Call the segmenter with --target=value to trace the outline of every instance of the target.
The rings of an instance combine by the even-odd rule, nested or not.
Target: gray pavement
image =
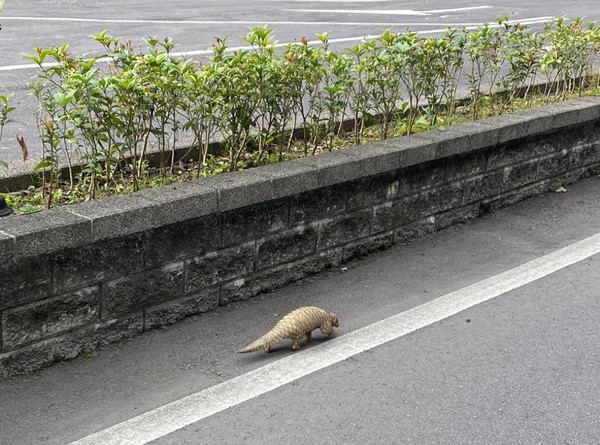
[[[72,51],[78,53],[97,54],[100,48],[89,36],[108,28],[112,34],[140,43],[147,35],[172,36],[178,45],[177,50],[184,52],[203,51],[210,47],[215,37],[229,36],[229,45],[236,46],[245,44],[240,37],[246,34],[249,28],[256,25],[269,24],[274,30],[275,36],[280,43],[296,41],[305,36],[312,39],[316,33],[330,31],[331,38],[344,40],[331,45],[339,50],[348,47],[367,35],[376,35],[388,28],[398,31],[408,29],[430,33],[442,31],[449,26],[476,26],[486,22],[492,22],[499,16],[510,13],[517,20],[534,19],[534,24],[550,17],[585,17],[587,21],[600,19],[600,5],[596,0],[551,2],[536,0],[526,2],[511,0],[497,0],[493,2],[467,2],[456,0],[397,1],[393,0],[368,1],[332,0],[257,0],[250,2],[235,0],[214,1],[176,0],[166,3],[155,0],[143,0],[90,2],[82,0],[9,0],[0,17],[0,87],[15,94],[15,103],[19,108],[15,123],[7,126],[0,150],[0,159],[16,163],[20,157],[20,150],[16,140],[16,134],[24,135],[32,156],[39,155],[41,149],[34,118],[35,102],[28,94],[26,83],[36,70],[28,66],[21,54],[32,53],[34,48],[69,43]]]
[[[600,260],[597,256],[507,294],[497,301],[488,302],[410,335],[354,357],[294,383],[266,394],[155,441],[153,445],[237,444],[270,444],[327,443],[348,445],[381,444],[455,445],[460,444],[536,444],[551,445],[600,443],[600,334],[598,329]]]
[[[324,369],[156,440],[155,444],[246,444],[324,442],[339,444],[368,443],[471,444],[600,444],[599,378],[600,256],[596,255],[466,311]],[[461,225],[450,228],[257,298],[189,319],[166,330],[154,332],[28,376],[0,381],[0,444],[65,444],[294,354],[284,343],[270,354],[235,355],[232,351],[268,329],[282,314],[300,305],[313,304],[335,310],[341,321],[339,336],[356,330],[600,233],[600,178],[595,177],[567,187],[567,193],[549,193]],[[306,349],[324,344],[318,336]]]

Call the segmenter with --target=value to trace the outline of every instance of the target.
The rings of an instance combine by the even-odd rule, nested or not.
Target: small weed
[[[10,114],[16,109],[10,105],[10,101],[14,95],[12,93],[8,95],[0,95],[0,142],[1,144],[4,129],[5,125],[10,122]],[[7,163],[0,159],[0,167],[6,168],[8,167]]]

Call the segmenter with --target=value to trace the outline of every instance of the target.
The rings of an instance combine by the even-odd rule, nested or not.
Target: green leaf
[[[21,206],[16,209],[19,213],[24,214],[28,214],[38,212],[42,210],[43,210],[43,206],[39,205],[34,205],[30,203],[25,203],[25,204]]]
[[[40,161],[34,168],[35,171],[43,170],[44,169],[52,166],[53,164],[53,163],[47,160]]]

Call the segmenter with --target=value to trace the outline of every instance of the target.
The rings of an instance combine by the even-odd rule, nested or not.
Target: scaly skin
[[[335,314],[316,307],[310,307],[303,307],[296,309],[285,316],[267,333],[257,340],[235,352],[242,353],[254,352],[261,350],[268,352],[272,345],[288,337],[293,340],[292,349],[296,350],[300,349],[300,341],[303,337],[307,337],[307,342],[311,340],[313,330],[319,328],[324,335],[332,335],[335,327],[339,327],[339,322]]]

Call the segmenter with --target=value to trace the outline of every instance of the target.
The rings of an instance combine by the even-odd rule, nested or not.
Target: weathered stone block
[[[440,230],[451,225],[465,222],[469,220],[477,218],[479,215],[479,202],[462,207],[455,208],[435,215],[435,229]]]
[[[288,277],[290,281],[297,281],[301,279],[321,272],[326,269],[340,265],[342,261],[342,256],[343,248],[335,248],[333,249],[326,250],[288,265]]]
[[[437,143],[414,137],[403,137],[399,138],[392,138],[345,149],[343,152],[347,155],[351,156],[358,167],[358,171],[362,172],[362,176],[374,176],[383,173],[392,172],[404,167],[410,166],[418,162],[425,162],[435,159],[435,154],[437,147]]]
[[[299,160],[293,160],[259,167],[255,170],[264,178],[268,178],[271,182],[273,191],[274,199],[285,197],[313,190],[318,187],[318,168],[314,165],[299,162]]]
[[[587,172],[587,176],[592,175],[600,176],[600,163],[598,164],[592,165],[586,168]],[[583,175],[580,177],[585,177],[585,175]]]
[[[463,204],[467,204],[476,201],[482,200],[498,194],[504,177],[503,172],[499,170],[489,172],[469,179],[465,181],[463,187],[464,191],[463,196]]]
[[[427,138],[418,137],[418,135],[412,135],[399,138],[400,140],[404,141],[405,146],[403,149],[401,154],[402,158],[402,166],[406,168],[419,164],[421,164],[436,160],[438,151],[438,144],[435,140],[431,140]]]
[[[161,220],[161,226],[167,226],[187,220],[200,218],[204,216],[212,214],[218,211],[218,206],[217,191],[213,188],[206,185],[206,181],[203,179],[157,187],[145,190],[139,193],[139,197],[156,204],[152,209],[152,213],[148,216],[155,220]]]
[[[476,151],[465,155],[453,157],[448,160],[446,172],[446,181],[454,181],[459,179],[471,177],[479,174],[486,170],[486,154],[482,151]]]
[[[16,263],[9,262],[0,264],[0,301],[0,311],[23,304],[34,302],[52,296],[52,277],[50,263],[50,256],[41,256],[43,257],[26,258],[22,258]]]
[[[398,218],[396,226],[405,225],[423,218],[432,213],[430,195],[429,193],[421,193],[405,197],[395,202],[394,205],[398,210]]]
[[[537,178],[538,166],[538,160],[535,160],[507,167],[504,168],[504,175],[501,189],[503,191],[521,187],[534,182]]]
[[[522,149],[532,157],[537,157],[550,155],[558,152],[567,145],[566,142],[560,133],[555,132],[550,134],[540,136],[538,135],[528,137],[525,141]]]
[[[368,235],[370,231],[371,217],[372,213],[371,209],[366,209],[343,215],[321,222],[319,229],[319,236],[317,246],[317,250],[322,250],[348,242]]]
[[[148,231],[145,235],[143,244],[145,268],[151,269],[162,265],[189,257],[201,255],[207,252],[215,250],[221,247],[222,227],[220,214],[214,214],[200,218],[189,220]]]
[[[436,158],[439,159],[458,154],[469,152],[471,148],[469,135],[470,133],[469,129],[461,127],[454,127],[441,130],[435,129],[420,133],[414,134],[414,137],[437,144],[436,154]]]
[[[196,295],[188,296],[149,308],[145,312],[145,330],[153,329],[172,324],[189,316],[209,311],[218,307],[220,291],[216,288]]]
[[[156,269],[110,281],[104,284],[102,290],[102,319],[106,320],[126,313],[145,308],[182,296],[184,291],[184,269],[183,262],[177,262]]]
[[[142,333],[143,329],[143,317],[141,312],[130,314],[123,317],[100,322],[51,339],[47,343],[52,346],[53,359],[54,361],[74,359],[79,355],[124,339],[129,339]]]
[[[401,146],[402,138],[398,139],[379,141],[356,146],[344,149],[345,154],[351,156],[365,176],[372,176],[387,172],[396,169],[401,168],[402,164],[402,151]]]
[[[384,231],[386,231],[395,227],[397,223],[397,213],[398,209],[394,206],[395,202],[389,202],[373,207],[373,216],[371,228],[371,233],[375,234]]]
[[[421,237],[427,234],[432,233],[436,230],[435,225],[435,220],[434,216],[429,216],[396,229],[394,233],[394,243],[405,243],[419,237]]]
[[[487,171],[489,171],[522,162],[534,156],[532,152],[525,149],[525,143],[522,139],[511,143],[494,147],[487,151],[488,155],[487,167]]]
[[[460,125],[461,129],[469,134],[469,144],[470,150],[475,151],[497,145],[500,137],[501,128],[482,121],[476,121],[472,122],[468,122]]]
[[[543,179],[561,174],[568,171],[570,167],[570,162],[569,151],[565,149],[555,154],[540,158],[538,170],[538,178]]]
[[[563,128],[579,124],[586,121],[597,119],[600,117],[600,109],[596,98],[584,98],[580,99],[570,100],[550,105],[544,106],[543,110],[553,116],[553,128]]]
[[[407,194],[411,194],[417,191],[435,187],[445,181],[446,162],[436,161],[410,167],[399,172],[399,195]]]
[[[431,190],[429,194],[429,198],[431,213],[438,213],[449,209],[461,205],[463,198],[463,187],[461,182],[455,181],[455,182],[443,184]]]
[[[83,352],[88,352],[126,338],[130,338],[142,332],[142,313],[131,315],[121,319],[116,319],[98,323],[75,330],[10,352],[0,354],[0,378],[4,378],[32,372],[48,366],[57,361],[73,359]]]
[[[45,342],[41,342],[36,344],[13,351],[4,353],[0,353],[0,378],[6,378],[18,375],[32,372],[52,364],[54,360],[52,346]]]
[[[91,222],[86,218],[71,213],[64,208],[46,210],[42,212],[30,214],[25,217],[11,217],[3,218],[0,222],[0,231],[15,238],[14,254],[15,258],[24,257],[33,257],[52,253],[63,249],[88,244],[91,240]]]
[[[399,189],[399,181],[397,177],[397,171],[390,174],[383,174],[354,181],[348,185],[348,196],[347,209],[350,211],[365,207],[371,207],[379,202],[392,200],[397,197]]]
[[[510,114],[514,116],[516,119],[525,123],[525,132],[528,134],[536,134],[541,135],[550,133],[556,130],[557,127],[560,127],[560,119],[557,126],[556,115],[545,107],[535,107],[531,108],[527,108]]]
[[[501,144],[525,138],[531,134],[539,134],[555,130],[555,120],[553,115],[544,109],[529,109],[518,112],[491,117],[480,121],[482,124],[491,126],[497,128],[499,134],[498,135],[496,144]]]
[[[470,136],[471,131],[465,126],[449,127],[442,131],[437,129],[429,131],[428,133],[435,132],[440,132],[443,138],[439,141],[438,145],[437,158],[443,158],[472,151]]]
[[[492,211],[511,205],[544,192],[550,190],[552,184],[551,180],[544,180],[519,188],[507,192],[492,198],[481,201],[480,208],[480,214],[486,213]]]
[[[562,186],[574,183],[594,173],[588,168],[576,168],[560,175],[549,179],[547,181],[549,184],[546,191],[553,191]]]
[[[597,144],[600,140],[600,129],[598,123],[593,121],[580,124],[574,131],[561,131],[558,133],[562,135],[561,141],[566,145],[564,146],[570,147],[587,144]]]
[[[343,151],[332,153],[321,153],[313,156],[309,156],[295,161],[318,169],[318,188],[326,187],[343,182],[348,182],[364,176],[363,172],[360,165],[352,155],[347,154]]]
[[[271,181],[265,181],[259,169],[247,170],[221,174],[203,179],[202,184],[205,186],[214,188],[217,192],[218,198],[218,211],[224,212],[272,200],[274,197],[273,185]]]
[[[247,240],[255,238],[267,232],[272,232],[280,230],[288,226],[289,214],[289,201],[285,200],[277,200],[238,209],[223,214],[223,245],[228,246],[239,244]]]
[[[371,234],[393,229],[423,218],[432,213],[431,206],[430,192],[425,192],[404,197],[391,203],[387,203],[374,208]]]
[[[222,306],[230,303],[249,299],[259,294],[277,289],[282,287],[290,281],[287,272],[287,267],[284,266],[276,269],[271,269],[255,275],[235,280],[222,286],[219,304]]]
[[[342,262],[350,261],[351,259],[365,257],[377,251],[390,248],[393,244],[393,231],[368,237],[347,245],[343,247]]]
[[[97,200],[76,204],[72,206],[66,206],[65,210],[85,219],[91,224],[91,241],[94,242],[105,239],[120,237],[142,232],[163,225],[166,221],[170,221],[171,217],[162,213],[160,203],[150,199],[146,199],[138,193],[128,195],[106,197],[101,200]]]
[[[14,256],[16,248],[15,237],[11,235],[6,234],[0,231],[0,252],[2,252],[3,264],[7,264],[12,263]]]
[[[215,284],[226,281],[245,276],[253,272],[254,266],[255,242],[246,244],[210,253],[206,255],[186,260],[186,273],[185,294],[196,293],[204,291]]]
[[[98,287],[90,287],[70,294],[57,297],[8,310],[2,314],[2,337],[4,349],[12,349],[19,346],[46,338],[65,331],[97,321],[99,314],[99,292]]]
[[[286,263],[315,252],[318,233],[315,225],[303,225],[290,230],[287,230],[257,241],[257,246],[256,269],[261,270],[269,267]]]
[[[347,184],[340,185],[322,188],[310,193],[302,193],[291,198],[290,205],[290,225],[293,226],[302,223],[311,222],[331,217],[345,211],[346,206],[347,188]]]
[[[593,163],[600,162],[600,145],[593,144],[589,143],[585,143],[574,147],[570,150],[570,164],[572,168],[579,168]]]
[[[54,292],[58,294],[73,289],[141,271],[143,267],[142,237],[138,235],[130,235],[125,237],[102,240],[90,245],[58,252],[51,258],[54,280]]]

